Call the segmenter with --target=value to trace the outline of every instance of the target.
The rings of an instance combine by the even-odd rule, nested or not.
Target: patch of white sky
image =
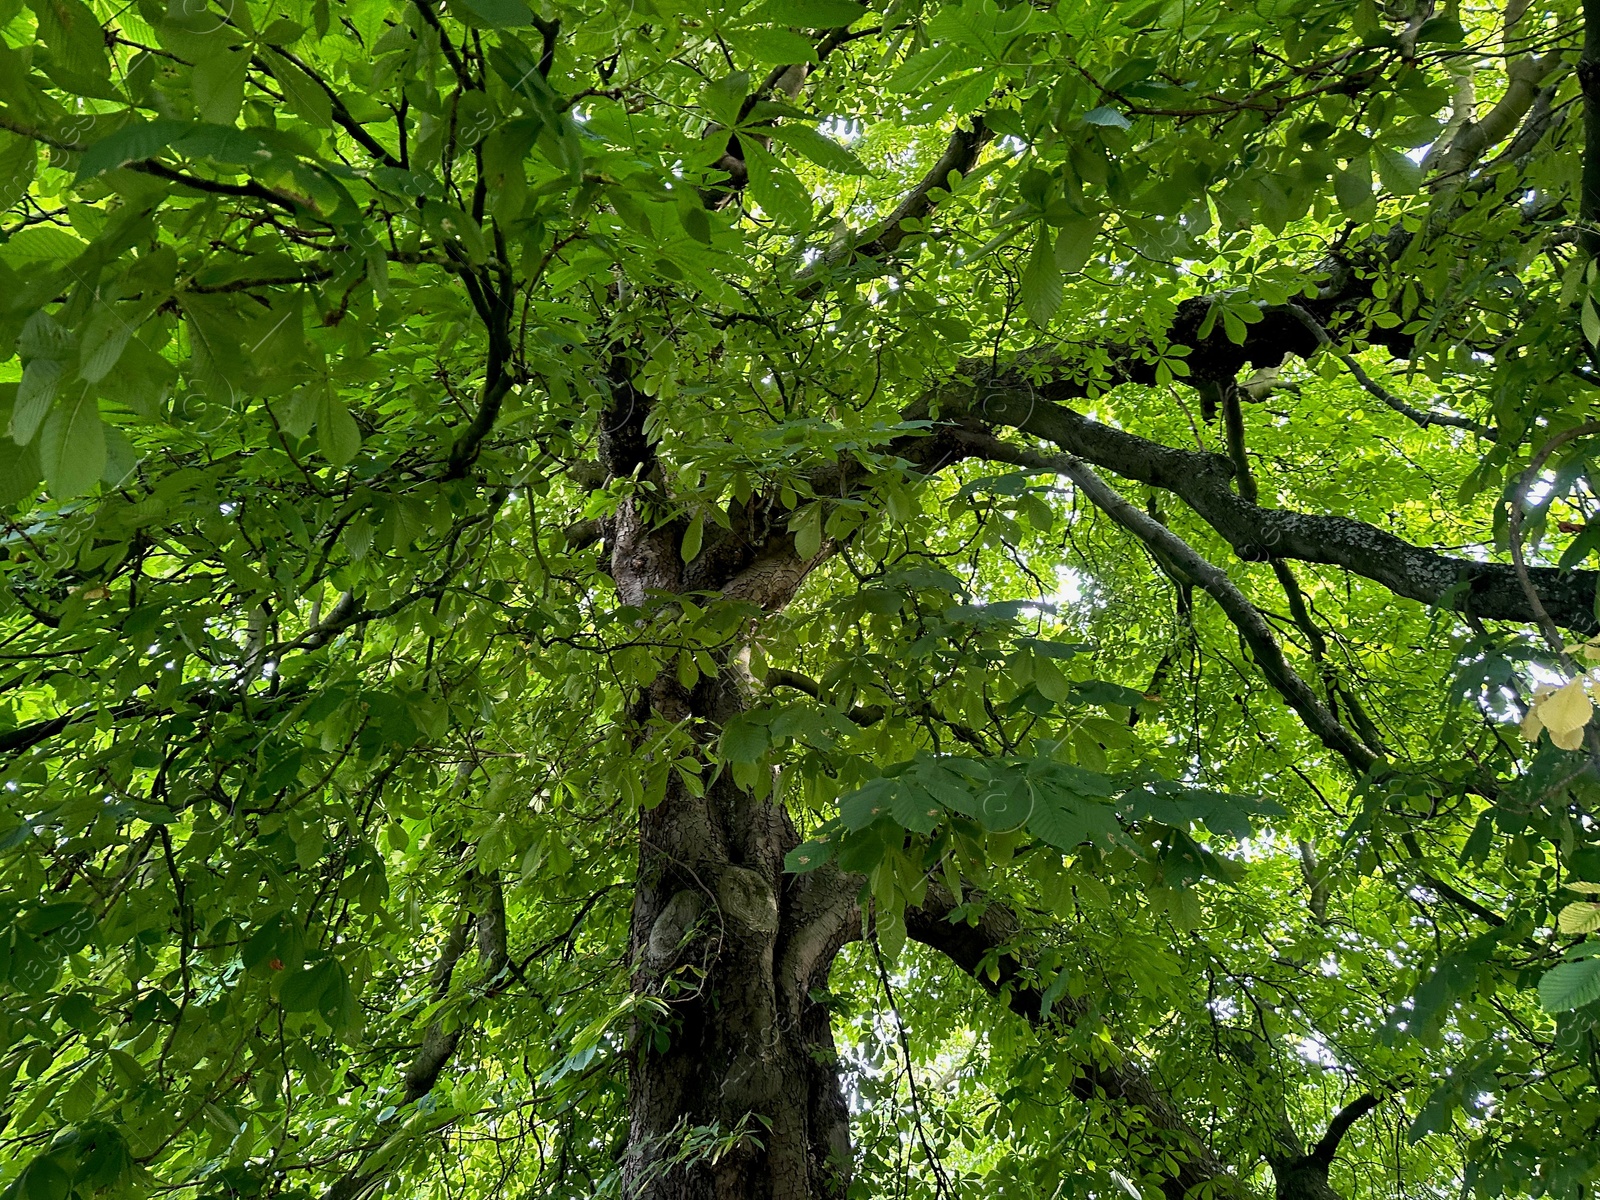
[[[853,144],[865,135],[865,124],[858,119],[839,116],[834,116],[826,119],[819,124],[818,128],[821,133],[847,145]]]
[[[1296,1052],[1304,1061],[1326,1068],[1335,1068],[1341,1065],[1339,1058],[1325,1041],[1313,1034],[1301,1036],[1296,1045]]]

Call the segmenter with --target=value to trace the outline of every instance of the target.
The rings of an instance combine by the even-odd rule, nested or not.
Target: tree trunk
[[[807,924],[804,891],[783,876],[782,855],[798,841],[782,807],[744,793],[725,772],[698,799],[679,787],[640,818],[640,849],[631,941],[635,993],[661,1000],[661,1015],[638,1020],[630,1068],[630,1129],[624,1195],[659,1200],[800,1200],[843,1195],[850,1171],[849,1119],[835,1069],[836,1057],[827,1009],[810,996],[824,982],[834,947],[819,955],[795,953]]]
[[[804,1200],[844,1195],[850,1167],[848,1123],[827,1009],[810,997],[823,984],[843,932],[819,935],[806,882],[784,875],[782,858],[799,840],[782,806],[739,787],[726,767],[709,771],[704,796],[692,794],[675,771],[663,802],[639,815],[639,853],[630,945],[634,992],[660,1002],[636,1018],[629,1077],[630,1140],[623,1165],[624,1196],[652,1200]],[[680,526],[651,527],[627,501],[611,524],[611,563],[621,601],[639,608],[684,589]],[[716,678],[703,678],[692,691],[664,672],[650,686],[636,716],[683,726],[709,748],[728,719],[746,707],[740,673],[729,663]],[[802,575],[777,571],[791,591]]]

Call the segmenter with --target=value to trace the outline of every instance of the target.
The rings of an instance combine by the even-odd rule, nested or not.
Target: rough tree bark
[[[811,995],[825,981],[832,955],[800,944],[810,924],[806,886],[783,871],[783,857],[800,840],[782,805],[741,787],[723,770],[696,796],[675,776],[661,804],[642,811],[630,948],[635,993],[659,1001],[659,1017],[637,1024],[630,1067],[630,1145],[623,1168],[624,1194],[656,1200],[800,1200],[844,1195],[850,1164],[848,1115],[834,1064],[836,1056],[827,1011]],[[601,452],[611,477],[641,479],[641,489],[608,524],[610,566],[621,601],[640,609],[689,587],[714,588],[772,609],[788,601],[808,567],[782,545],[760,554],[761,537],[740,537],[737,548],[716,547],[690,570],[680,561],[681,522],[652,522],[648,495],[660,483],[643,427],[648,401],[632,388],[621,353]],[[653,723],[684,726],[706,746],[747,702],[739,671],[732,665],[690,689],[664,673],[650,685],[635,714],[642,730]],[[709,1146],[695,1134],[724,1139]]]

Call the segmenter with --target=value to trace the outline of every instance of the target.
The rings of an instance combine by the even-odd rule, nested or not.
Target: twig
[[[1508,516],[1508,540],[1515,573],[1540,631],[1551,650],[1558,655],[1562,665],[1569,673],[1576,673],[1574,665],[1565,650],[1565,643],[1531,579],[1524,556],[1522,536],[1523,511],[1528,491],[1552,453],[1574,439],[1600,431],[1600,423],[1588,422],[1554,435],[1535,453],[1528,466],[1521,474],[1512,495]]]
[[[1498,440],[1498,430],[1469,418],[1417,408],[1389,391],[1370,377],[1352,355],[1340,349],[1333,341],[1327,330],[1308,311],[1296,304],[1290,303],[1283,306],[1294,316],[1316,337],[1320,346],[1329,350],[1344,364],[1363,389],[1389,407],[1422,427],[1445,426],[1474,432],[1491,440]]]

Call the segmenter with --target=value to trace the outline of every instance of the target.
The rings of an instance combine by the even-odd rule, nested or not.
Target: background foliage
[[[1339,1195],[1584,1194],[1600,1172],[1597,782],[1578,642],[1596,631],[1591,575],[1566,609],[1481,612],[1463,575],[1422,598],[1384,545],[1365,568],[1295,538],[1256,553],[1129,448],[1096,456],[1028,423],[1065,402],[1108,429],[1231,464],[1234,493],[1268,510],[1347,517],[1463,562],[1590,566],[1597,279],[1583,186],[1582,20],[1572,5],[1245,0],[1029,4],[767,0],[754,4],[381,0],[0,0],[0,384],[4,586],[0,593],[1,1186],[13,1197],[615,1193],[628,1136],[626,1059],[673,1036],[671,1004],[629,986],[636,814],[722,774],[782,801],[807,839],[788,866],[860,873],[873,937],[845,947],[828,986],[855,1135],[853,1195],[1155,1195],[1176,1164],[1130,1153],[1127,1110],[1074,1092],[1075,1063],[1134,1061],[1246,1189],[1267,1189],[1352,1100],[1363,1104],[1328,1177]],[[605,537],[623,509],[646,511],[692,566],[756,527],[807,565],[784,605],[690,584],[680,598],[622,593]],[[1147,521],[1226,573],[1341,736],[1319,727],[1195,562],[1108,512],[1040,439],[1099,464]],[[1018,916],[1010,937],[976,964],[935,955],[916,933],[931,885],[973,922],[992,903]],[[751,705],[719,729],[650,718],[648,687],[746,671]],[[595,448],[619,394],[646,408],[659,476],[608,476]],[[919,453],[956,410],[1020,430],[940,461]],[[702,1160],[759,1131],[686,1126],[676,1156]]]

